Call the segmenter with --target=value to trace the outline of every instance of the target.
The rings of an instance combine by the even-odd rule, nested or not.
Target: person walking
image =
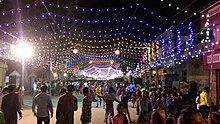
[[[128,91],[124,93],[122,97],[121,103],[124,104],[126,114],[128,115],[128,120],[129,118],[130,123],[134,123],[135,122],[131,121],[131,118],[128,106],[128,103],[131,98],[130,95],[130,93]]]
[[[17,124],[17,112],[19,115],[19,119],[22,119],[22,114],[21,109],[19,103],[18,94],[15,93],[16,87],[15,85],[9,85],[8,88],[9,94],[5,95],[2,100],[2,111],[5,117],[5,124]]]
[[[100,106],[99,105],[99,103],[101,107],[102,99],[100,96],[101,96],[101,90],[102,88],[99,84],[96,88],[96,90],[97,102],[96,100],[97,104],[96,107]]]
[[[92,98],[90,94],[89,93],[89,88],[85,87],[83,90],[83,93],[85,97],[84,96],[82,107],[82,111],[81,118],[82,124],[89,124],[91,121],[91,117],[92,113],[91,110]]]
[[[210,88],[208,87],[204,87],[203,91],[202,92],[201,94],[200,92],[200,102],[199,106],[206,105],[209,107],[211,106],[211,102],[209,94],[210,90]]]
[[[115,100],[116,102],[120,103],[120,101],[116,99],[115,95],[113,93],[113,87],[110,87],[108,92],[109,93],[103,96],[103,100],[105,101],[106,105],[105,119],[105,123],[108,124],[108,116],[110,115],[111,116],[109,120],[111,121],[111,120],[114,116],[114,105],[113,104]]]
[[[41,93],[35,96],[33,102],[32,107],[32,111],[37,118],[37,124],[42,124],[43,121],[44,123],[45,124],[49,124],[50,122],[50,120],[49,111],[52,119],[53,115],[53,107],[52,102],[50,97],[47,93],[46,90],[47,92],[47,86],[42,86],[41,89]]]
[[[57,121],[56,124],[74,124],[74,110],[75,112],[78,108],[77,102],[77,98],[74,96],[72,94],[74,90],[74,86],[73,85],[69,85],[68,87],[67,85],[67,93],[59,98],[58,104],[57,106],[56,117]]]

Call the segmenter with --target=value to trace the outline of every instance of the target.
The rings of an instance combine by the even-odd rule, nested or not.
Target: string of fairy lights
[[[164,36],[160,36],[157,40],[157,35],[148,33],[133,26],[129,27],[129,30],[132,30],[146,37],[151,37],[156,38],[156,41],[153,40],[149,43],[143,44],[143,42],[148,42],[149,39],[137,36],[127,31],[124,32],[125,26],[118,27],[114,29],[106,30],[87,30],[78,28],[74,28],[69,25],[60,23],[50,22],[43,27],[39,26],[27,31],[32,32],[41,32],[45,29],[49,31],[51,29],[51,25],[55,27],[62,27],[62,29],[44,36],[42,35],[38,37],[37,36],[27,39],[34,47],[35,53],[39,52],[38,55],[27,61],[29,65],[34,65],[48,67],[48,59],[49,49],[51,49],[51,56],[54,61],[53,65],[55,69],[64,70],[69,70],[70,73],[72,68],[82,66],[85,68],[88,64],[89,60],[115,62],[115,63],[124,64],[134,69],[139,63],[141,67],[140,71],[147,66],[147,69],[158,66],[166,66],[168,67],[178,63],[178,64],[187,59],[199,56],[205,51],[209,49],[210,42],[209,38],[200,42],[205,44],[205,49],[197,49],[195,45],[195,36],[192,21],[188,25],[188,40],[182,40],[181,29],[172,29],[170,34],[177,33],[176,37],[170,35]],[[64,20],[68,23],[72,22],[84,25],[91,25],[98,24],[96,25],[119,23],[123,23],[131,19],[131,18],[140,25],[147,27],[151,30],[156,30],[162,32],[170,32],[157,25],[151,24],[135,16],[129,16],[111,19],[101,20],[72,18],[74,17],[54,13],[52,12],[46,12],[37,16],[31,17],[18,21],[2,23],[0,25],[0,29],[8,30],[19,25],[30,25],[39,21],[45,20],[51,16],[57,20]],[[101,13],[124,12],[133,10],[136,6],[125,6],[117,8],[88,8],[75,6],[74,11],[79,11],[85,13]],[[2,12],[1,17],[6,18],[18,12],[22,14],[26,10],[30,11],[32,8],[36,9],[40,6],[39,2],[27,5],[24,7]],[[26,32],[10,32],[4,31],[2,39],[2,48],[0,52],[5,53],[5,49],[9,49],[6,40],[11,38],[9,34],[17,36]],[[72,9],[68,6],[44,1],[44,3],[50,10],[55,7],[58,9],[65,9],[67,10]],[[151,11],[142,5],[141,9],[150,14],[155,15],[156,12]],[[167,7],[175,6],[177,11],[181,10],[178,6],[170,2]],[[158,19],[166,21],[169,21],[170,19],[162,16],[158,15]],[[114,55],[114,50],[120,50],[120,55]],[[12,44],[16,44],[17,42],[16,38],[9,43]],[[74,48],[79,50],[78,54],[73,54]],[[65,60],[68,59],[67,65],[63,65],[63,60]],[[145,62],[142,61],[143,55],[146,57]],[[131,61],[136,58],[140,61]],[[92,45],[95,43],[100,43],[100,45]],[[177,22],[171,19],[173,23],[174,24]],[[185,10],[186,14],[190,10]],[[194,16],[197,12],[193,12]],[[177,39],[177,43],[173,42]],[[10,59],[8,55],[7,59]],[[59,35],[64,34],[66,35]]]

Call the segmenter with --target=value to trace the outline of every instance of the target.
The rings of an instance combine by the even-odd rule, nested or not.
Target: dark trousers
[[[43,121],[44,123],[45,124],[49,124],[50,123],[50,119],[49,116],[47,117],[37,117],[37,124],[42,124]]]
[[[10,119],[6,119],[5,122],[5,124],[17,124],[17,118],[16,120]]]
[[[15,113],[5,113],[5,124],[17,124],[17,113],[13,114]],[[10,110],[9,109],[9,111],[10,111]]]
[[[99,96],[97,96],[97,108],[99,103],[100,105],[101,107],[102,100],[103,99]]]

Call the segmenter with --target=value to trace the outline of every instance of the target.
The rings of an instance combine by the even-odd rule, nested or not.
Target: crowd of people
[[[116,124],[125,124],[134,123],[134,119],[133,121],[130,114],[130,108],[135,108],[136,114],[139,118],[136,118],[138,124],[220,124],[218,107],[212,104],[209,95],[209,88],[205,87],[203,91],[199,93],[198,97],[196,99],[197,107],[192,104],[189,108],[183,104],[182,94],[175,88],[170,87],[170,88],[163,87],[163,88],[159,85],[155,85],[147,87],[142,86],[133,84],[120,84],[93,82],[89,84],[84,86],[83,85],[82,93],[84,97],[82,101],[82,111],[80,119],[83,124],[88,124],[92,122],[92,102],[96,102],[96,107],[100,107],[105,109],[105,118],[103,119],[104,123],[109,124],[109,123]],[[73,96],[73,91],[78,92],[75,86],[71,84],[65,86],[60,89],[60,96],[56,110],[56,124],[74,124],[74,111],[78,111],[78,102],[77,97]],[[22,118],[21,105],[15,85],[10,85],[2,90],[3,95],[1,104],[0,123],[2,119],[2,124],[17,124],[17,112],[20,120]],[[44,85],[41,85],[39,93],[34,96],[32,107],[32,110],[37,119],[37,124],[43,124],[41,123],[50,124],[50,118],[54,116],[53,105],[50,95],[51,96],[48,92],[48,86]],[[118,102],[117,109],[117,114],[114,113],[115,109],[114,102]]]

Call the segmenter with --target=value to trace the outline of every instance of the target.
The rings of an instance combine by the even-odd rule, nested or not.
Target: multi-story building
[[[207,40],[212,44],[211,50],[204,54],[203,58],[203,62],[204,70],[209,70],[210,74],[210,84],[212,91],[212,99],[219,107],[220,103],[220,1],[219,1],[200,12],[201,16],[201,28],[207,31],[207,30],[211,30],[213,33],[213,37],[210,39]],[[208,31],[206,35],[210,35],[210,33]]]

